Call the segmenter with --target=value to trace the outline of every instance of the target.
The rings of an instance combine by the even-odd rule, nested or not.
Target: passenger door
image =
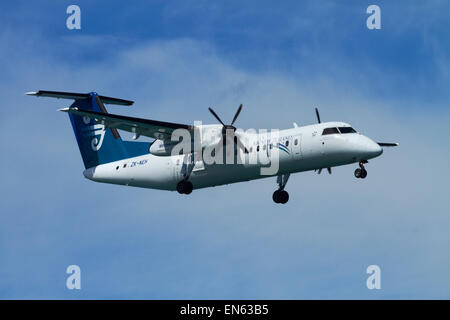
[[[301,135],[296,135],[291,138],[291,143],[292,153],[294,158],[297,159],[301,158]]]

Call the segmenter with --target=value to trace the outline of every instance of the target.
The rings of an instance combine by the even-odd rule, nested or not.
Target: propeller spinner
[[[225,144],[227,132],[228,130],[232,130],[235,143],[246,153],[248,153],[247,149],[243,144],[240,139],[235,133],[236,131],[236,127],[234,127],[234,124],[239,115],[241,111],[243,106],[242,107],[242,103],[238,108],[237,112],[236,112],[230,125],[226,125],[220,118],[212,108],[208,108],[209,110],[212,114],[222,125],[223,126],[222,131],[222,136],[221,140],[222,144]]]

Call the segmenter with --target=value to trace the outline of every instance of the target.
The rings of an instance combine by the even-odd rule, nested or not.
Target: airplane
[[[366,179],[367,171],[364,165],[370,160],[381,155],[384,147],[396,147],[398,143],[375,142],[357,131],[349,124],[344,122],[321,122],[319,111],[315,108],[318,123],[299,127],[295,122],[292,128],[272,132],[264,131],[243,131],[233,126],[243,107],[240,105],[231,123],[226,125],[212,108],[208,108],[219,124],[191,125],[144,119],[108,113],[104,104],[131,106],[133,101],[99,95],[95,92],[85,93],[78,93],[40,90],[36,92],[27,92],[26,95],[74,100],[70,107],[59,109],[69,115],[85,168],[83,174],[88,179],[98,182],[146,188],[176,191],[181,194],[190,194],[193,190],[275,176],[278,187],[271,197],[276,204],[288,203],[289,195],[285,188],[291,174],[313,170],[320,174],[324,168],[331,174],[333,167],[351,164],[359,164],[354,173],[355,178]],[[141,136],[153,138],[152,142],[122,140],[118,130],[134,133],[133,140],[137,140]],[[179,150],[180,138],[187,134],[185,139],[184,149]],[[233,161],[219,161],[225,156]],[[205,156],[207,150],[210,157]]]

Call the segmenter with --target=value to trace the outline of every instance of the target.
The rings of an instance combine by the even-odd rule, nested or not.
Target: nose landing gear
[[[366,160],[362,161],[360,161],[359,164],[360,168],[357,168],[354,172],[355,177],[358,178],[365,179],[367,175],[367,171],[364,166],[365,163],[368,163],[368,161]]]
[[[279,186],[279,189],[274,192],[272,197],[274,202],[283,204],[287,203],[289,199],[289,195],[287,191],[284,190],[285,187],[289,178],[290,174],[282,174],[284,175],[279,175],[277,178],[277,182]]]

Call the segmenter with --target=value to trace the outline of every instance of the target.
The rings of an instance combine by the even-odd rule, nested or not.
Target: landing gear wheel
[[[364,169],[361,170],[361,174],[360,178],[362,178],[362,179],[366,178],[367,174],[367,171]]]
[[[279,203],[284,204],[288,202],[289,198],[289,193],[284,190],[276,190],[273,194],[273,200],[275,203]]]
[[[280,203],[280,195],[279,197],[280,190],[276,190],[273,194],[273,198],[272,196],[274,202],[276,203]]]
[[[362,161],[359,163],[359,167],[361,168],[357,168],[354,172],[355,177],[363,179],[367,177],[367,171],[364,166],[364,163],[367,163],[367,161]]]
[[[193,191],[193,184],[189,181],[185,181],[185,188],[184,193],[188,195],[189,194]]]
[[[177,192],[181,194],[184,194],[184,181],[180,181],[180,183],[179,181],[176,187]]]
[[[191,182],[189,181],[185,181],[183,180],[178,183],[176,187],[177,192],[178,192],[181,194],[189,194],[192,192],[193,188],[193,186]]]
[[[289,196],[288,192],[287,192],[284,190],[283,189],[280,193],[281,196],[280,203],[284,204],[288,202],[289,198]]]

